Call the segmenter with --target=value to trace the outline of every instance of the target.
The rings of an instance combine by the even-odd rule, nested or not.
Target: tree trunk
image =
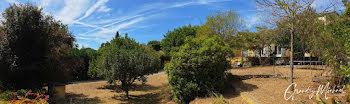
[[[293,40],[294,36],[294,32],[293,34],[294,29],[294,25],[292,22],[292,27],[290,33],[291,37],[290,35],[290,50],[291,48],[290,53],[290,72],[291,70],[290,75],[290,79],[291,83],[295,83],[293,81],[293,77],[294,71],[293,73],[294,69],[293,56],[293,44],[294,38]],[[291,86],[291,91],[294,91],[294,86]]]
[[[259,56],[258,56],[260,67],[262,64],[262,59],[261,61],[262,51],[260,49]]]
[[[122,89],[125,93],[126,98],[129,99],[129,95],[128,90],[129,92],[129,86],[127,82],[123,81],[122,82]]]
[[[55,95],[54,97],[55,93],[55,84],[53,83],[48,83],[48,91],[49,99],[49,103],[55,103]]]
[[[125,94],[127,98],[128,100],[129,98],[129,94],[127,89],[125,92]]]

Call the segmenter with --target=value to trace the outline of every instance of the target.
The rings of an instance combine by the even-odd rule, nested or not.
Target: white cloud
[[[189,1],[185,2],[167,3],[154,3],[148,4],[141,6],[141,9],[135,12],[130,16],[125,16],[121,18],[114,19],[108,20],[99,21],[98,23],[102,24],[109,23],[111,23],[103,26],[101,27],[103,28],[108,27],[119,23],[124,21],[138,17],[147,15],[151,15],[160,11],[161,10],[169,9],[174,8],[182,7],[192,5],[200,5],[213,3],[218,2],[232,1],[230,0],[199,0],[197,1]],[[87,34],[94,31],[101,29],[102,28],[97,28],[93,29],[84,33],[85,34]],[[121,11],[119,8],[118,12]]]
[[[84,23],[77,21],[76,21],[73,23],[79,24],[85,26],[91,27],[99,29],[106,31],[107,29],[97,26]]]
[[[117,31],[121,29],[131,25],[142,21],[146,19],[142,17],[140,18],[139,18],[132,20],[132,21],[120,24],[113,28],[112,31]]]
[[[126,16],[124,17],[111,20],[105,20],[100,22],[105,23],[110,23],[101,27],[104,28],[112,26],[116,24],[118,24],[125,21],[135,18],[142,16],[144,15],[135,15],[133,16]],[[85,34],[87,34],[94,31],[102,29],[100,28],[96,28],[91,30],[90,30],[84,33]]]
[[[81,36],[94,36],[98,38],[101,36],[103,37],[101,38],[106,38],[106,37],[111,35],[111,33],[113,33],[119,30],[127,27],[134,24],[142,21],[146,19],[147,18],[141,17],[139,18],[137,18],[133,20],[126,22],[124,22],[120,24],[112,26],[112,27],[105,30],[101,30],[91,34],[78,34]]]
[[[145,28],[146,25],[143,25],[137,24],[151,18],[155,17],[159,17],[160,14],[152,14],[152,15],[144,17],[145,16],[139,16],[141,17],[134,18],[129,21],[120,21],[120,23],[112,25],[105,30],[99,30],[91,33],[87,33],[79,34],[77,35],[80,36],[79,39],[88,40],[94,40],[99,42],[100,43],[110,40],[114,35],[115,32],[117,31],[124,30],[129,32],[132,31],[137,30],[135,29]],[[146,26],[150,26],[152,25],[148,25]],[[134,26],[137,25],[139,26]]]
[[[258,25],[263,23],[263,22],[258,15],[257,17],[255,13],[254,15],[251,15],[247,17],[245,17],[245,20],[244,18],[246,24],[246,28],[250,29],[253,28],[254,28],[254,26]]]
[[[95,39],[84,37],[74,37],[77,39],[89,40],[93,40]]]
[[[100,0],[98,1],[85,12],[84,16],[83,16],[76,20],[76,21],[80,21],[80,20],[84,19],[92,14],[96,9],[100,7],[99,11],[101,8],[102,7],[104,8],[102,9],[107,9],[104,11],[108,12],[110,8],[107,8],[105,5],[106,2],[107,4],[108,0]]]
[[[40,6],[43,7],[48,7],[52,2],[52,0],[41,0],[39,1],[38,1]]]
[[[75,19],[82,15],[88,8],[90,3],[88,0],[65,0],[65,5],[63,9],[56,15],[59,20],[62,20],[62,22],[68,24],[72,24],[74,23],[74,19]]]
[[[172,4],[173,5],[166,8],[163,9],[171,8],[182,7],[192,5],[205,5],[213,3],[220,2],[233,1],[231,0],[196,0],[198,1],[193,1],[183,2]]]
[[[135,25],[140,22],[144,21],[147,19],[155,17],[159,17],[159,12],[162,10],[181,7],[192,5],[205,5],[217,2],[221,2],[228,1],[230,0],[208,0],[206,1],[201,0],[197,1],[189,1],[185,2],[169,3],[154,3],[141,6],[138,10],[134,12],[129,15],[119,18],[108,20],[99,21],[100,24],[108,23],[110,23],[99,27],[95,27],[92,25],[86,24],[82,24],[90,27],[94,27],[95,28],[84,33],[78,34],[79,38],[85,40],[89,40],[93,39],[101,43],[111,39],[116,31],[125,30],[129,32],[132,31],[136,30],[136,28],[145,28],[145,26],[134,26]],[[99,9],[107,9],[102,6]],[[122,12],[119,8],[118,11],[120,13]],[[132,25],[134,28],[131,29]],[[100,11],[103,12],[102,10]],[[105,10],[108,11],[110,10]]]
[[[106,3],[109,1],[107,0],[100,0],[93,4],[91,0],[65,0],[63,8],[61,7],[62,8],[58,13],[54,14],[56,18],[66,24],[79,24],[87,27],[98,28],[96,29],[107,30],[103,28],[98,26],[87,23],[79,22],[82,20],[91,15],[97,8],[105,6],[105,2]],[[53,3],[53,1],[51,0],[40,0],[42,1],[38,1],[40,6],[48,8],[53,6],[55,5],[48,5]],[[93,5],[91,6],[92,3]],[[105,8],[107,8],[106,6]]]
[[[103,19],[97,22],[95,21],[83,21],[94,13],[99,12],[108,13],[113,9],[108,7],[107,7],[106,3],[110,0],[64,0],[64,2],[55,0],[36,0],[35,3],[39,6],[44,8],[46,14],[53,13],[54,17],[66,24],[72,25],[77,24],[83,26],[93,28],[88,31],[84,33],[77,34],[77,39],[102,42],[106,41],[111,39],[116,31],[123,30],[129,32],[133,31],[137,29],[149,27],[148,24],[140,25],[139,23],[145,21],[150,18],[159,17],[160,11],[168,9],[175,8],[183,7],[193,5],[206,5],[217,2],[222,2],[228,0],[202,0],[179,2],[160,2],[148,4],[141,6],[135,9],[137,11],[129,12],[123,17],[111,19],[105,19],[106,15],[101,15],[94,17],[90,17],[95,19],[99,18],[98,20]],[[124,16],[124,11],[118,7],[116,11],[117,15],[123,14]],[[5,0],[9,3],[19,3],[15,0]],[[87,46],[87,44],[84,45]]]
[[[109,8],[104,5],[102,6],[96,11],[101,12],[107,12],[111,11],[111,8]]]
[[[79,34],[76,35],[76,39],[82,40],[86,40],[85,43],[80,42],[79,44],[85,44],[85,46],[92,45],[88,42],[103,42],[111,39],[114,35],[116,31],[127,32],[131,32],[143,28],[147,28],[153,25],[148,24],[140,24],[149,19],[157,17],[159,19],[161,12],[168,9],[177,8],[194,5],[211,5],[214,3],[220,2],[231,1],[232,0],[193,0],[178,2],[173,2],[163,1],[142,5],[135,8],[131,11],[124,10],[121,8],[113,8],[114,15],[111,15],[112,8],[107,6],[108,0],[35,0],[31,1],[40,7],[44,8],[44,12],[47,14],[52,14],[57,20],[61,20],[64,24],[68,24],[74,28],[83,28],[78,26],[83,26],[84,29],[78,30]],[[21,0],[0,0],[1,1],[7,3],[25,3]],[[103,15],[96,15],[93,13],[99,13]],[[124,17],[112,17],[116,15]]]

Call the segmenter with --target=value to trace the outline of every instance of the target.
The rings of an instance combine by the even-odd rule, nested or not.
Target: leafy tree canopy
[[[193,26],[189,25],[187,26],[179,27],[179,28],[172,30],[174,31],[168,31],[165,36],[164,34],[164,38],[161,42],[161,49],[165,54],[166,56],[170,56],[170,51],[171,53],[172,48],[176,48],[184,44],[185,39],[189,36],[189,37],[193,37],[195,36],[197,31],[199,28],[199,26]]]
[[[67,52],[68,56],[75,57],[73,58],[77,58],[81,61],[83,67],[80,68],[75,70],[73,74],[74,81],[75,80],[87,80],[92,78],[88,76],[89,62],[96,58],[98,55],[98,53],[94,49],[82,47],[81,50],[80,48],[79,50],[77,45],[71,49]]]
[[[68,30],[68,26],[56,20],[51,16],[44,14],[40,8],[29,4],[13,4],[2,13],[4,19],[1,23],[0,44],[0,67],[6,67],[0,69],[0,76],[5,76],[0,81],[6,89],[13,88],[17,89],[24,88],[42,87],[43,83],[63,82],[67,80],[68,76],[64,76],[67,71],[72,70],[71,64],[67,62],[66,51],[72,47],[74,40],[74,38]]]
[[[160,41],[152,40],[154,41],[149,41],[147,44],[148,47],[150,47],[156,51],[160,51],[161,49],[161,45]]]
[[[89,74],[95,76],[100,76],[106,79],[110,83],[116,84],[116,80],[121,82],[121,87],[123,91],[125,91],[127,98],[128,96],[128,92],[131,86],[135,80],[144,78],[146,75],[151,74],[157,72],[160,68],[160,56],[152,49],[150,49],[143,45],[136,42],[132,39],[125,37],[116,36],[114,39],[109,42],[110,44],[104,47],[102,52],[101,50],[101,55],[97,57],[97,59],[92,61],[90,64]]]
[[[220,12],[219,12],[216,14],[208,16],[207,17],[206,23],[202,26],[201,27],[197,34],[198,37],[205,36],[210,36],[217,35],[225,41],[228,42],[232,39],[233,35],[234,36],[240,31],[244,28],[243,21],[237,13],[233,10],[228,10],[230,11]]]

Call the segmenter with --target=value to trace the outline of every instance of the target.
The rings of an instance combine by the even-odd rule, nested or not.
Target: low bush
[[[17,92],[18,97],[19,96],[25,96],[26,95],[28,91],[23,89],[19,90]]]
[[[218,37],[207,38],[209,37],[202,37],[193,39],[190,38],[186,39],[186,43],[182,46],[181,46],[177,52],[172,52],[171,56],[172,58],[170,62],[166,64],[165,69],[168,75],[169,84],[173,98],[176,102],[183,103],[188,103],[192,100],[197,96],[201,96],[206,95],[211,92],[221,92],[224,87],[226,79],[225,76],[225,71],[230,68],[230,61],[226,60],[226,56],[231,52],[227,44]]]
[[[1,93],[0,94],[0,100],[4,101],[8,101],[14,99],[16,97],[16,93],[12,92],[7,90],[8,91],[5,91]]]

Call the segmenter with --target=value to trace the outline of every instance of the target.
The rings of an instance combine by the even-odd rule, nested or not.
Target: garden
[[[259,8],[269,10],[270,16],[278,17],[273,26],[264,25],[255,27],[255,31],[244,28],[245,22],[240,18],[239,13],[233,10],[221,11],[206,17],[206,21],[200,25],[184,25],[168,31],[161,41],[150,41],[146,44],[139,43],[127,33],[123,34],[116,31],[111,40],[103,42],[97,50],[86,47],[80,47],[76,42],[76,38],[68,26],[53,16],[45,14],[43,9],[30,3],[22,4],[11,4],[1,15],[3,19],[0,24],[0,104],[56,104],[95,104],[99,103],[144,104],[236,104],[306,103],[335,104],[346,104],[350,102],[350,67],[349,63],[350,51],[350,10],[350,1],[343,0],[344,12],[318,12],[311,6],[310,2],[294,0],[255,0]],[[278,56],[280,47],[286,48],[285,52]],[[276,60],[286,61],[278,65]],[[312,62],[319,62],[322,64],[312,64]]]

